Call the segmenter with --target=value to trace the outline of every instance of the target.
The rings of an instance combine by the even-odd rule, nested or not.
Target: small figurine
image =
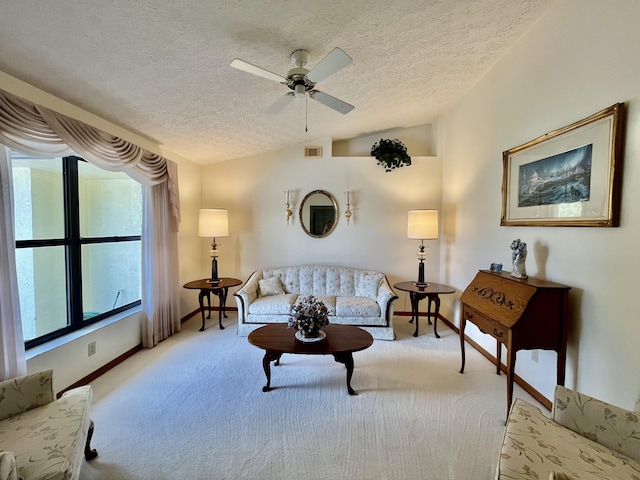
[[[527,254],[527,248],[526,244],[519,239],[515,239],[511,244],[512,254],[512,259],[513,269],[511,273],[512,277],[523,279],[527,278],[525,263],[526,258]]]

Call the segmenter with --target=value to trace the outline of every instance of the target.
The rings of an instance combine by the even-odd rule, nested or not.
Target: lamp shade
[[[224,209],[199,209],[199,237],[226,237],[229,235],[228,220],[228,210]]]
[[[422,240],[429,239],[437,239],[439,230],[438,225],[438,210],[433,210],[422,209],[418,210],[412,210],[408,211],[408,222],[407,237],[410,239],[418,239]]]

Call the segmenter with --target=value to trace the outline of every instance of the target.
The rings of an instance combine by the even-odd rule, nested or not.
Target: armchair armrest
[[[12,452],[4,451],[0,453],[0,480],[19,480],[16,460],[14,455]]]
[[[640,415],[635,412],[611,405],[605,402],[558,385],[556,387],[553,407],[551,415],[553,421],[569,429],[582,436],[623,454],[640,461]]]
[[[24,412],[44,405],[52,402],[55,398],[53,390],[53,369],[18,377],[0,382],[0,421]]]

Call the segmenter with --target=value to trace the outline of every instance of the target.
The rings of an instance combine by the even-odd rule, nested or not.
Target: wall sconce
[[[350,209],[351,205],[351,200],[350,191],[345,191],[345,199],[346,209],[344,214],[346,218],[348,225],[352,214],[352,213]]]
[[[228,237],[229,233],[228,224],[228,210],[224,209],[199,209],[199,237],[212,237],[211,252],[212,261],[211,270],[211,278],[208,283],[216,284],[220,282],[218,271],[217,259],[218,253],[216,237]]]
[[[418,282],[415,284],[419,287],[428,286],[424,279],[424,261],[426,256],[424,240],[438,238],[438,210],[410,210],[408,213],[408,224],[407,237],[410,239],[419,239],[421,242],[417,256],[419,260]]]
[[[291,204],[290,199],[290,192],[291,191],[288,190],[284,191],[284,198],[286,207],[285,212],[285,213],[287,224],[289,224],[289,221],[293,213],[290,207]]]

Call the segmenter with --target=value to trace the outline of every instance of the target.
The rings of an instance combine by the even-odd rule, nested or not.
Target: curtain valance
[[[130,142],[100,130],[85,123],[30,102],[0,89],[0,143],[17,150],[36,156],[62,156],[76,154],[100,168],[111,171],[122,171],[141,184],[149,186],[167,182],[169,190],[175,193],[169,197],[173,219],[172,226],[176,232],[180,221],[180,213],[179,198],[177,194],[177,177],[173,174],[177,169],[166,168],[170,161],[161,156],[146,150]]]

